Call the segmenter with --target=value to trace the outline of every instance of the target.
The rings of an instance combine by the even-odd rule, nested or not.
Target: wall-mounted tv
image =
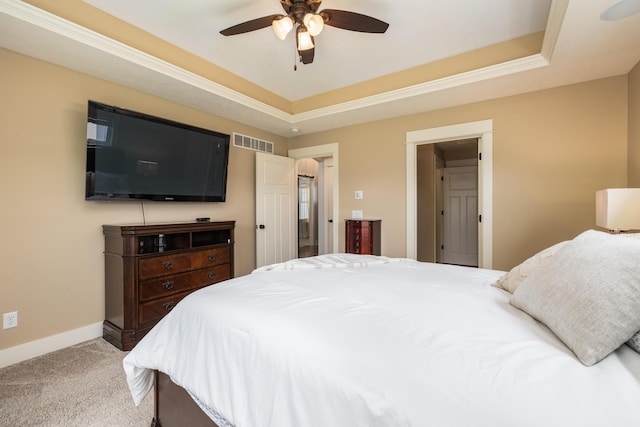
[[[88,105],[86,158],[86,200],[130,200],[224,202],[226,198],[227,176],[230,136],[225,134],[89,100]]]

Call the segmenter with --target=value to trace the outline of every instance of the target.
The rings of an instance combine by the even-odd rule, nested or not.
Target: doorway
[[[318,229],[317,214],[318,210],[317,183],[315,176],[311,175],[298,175],[298,258],[304,258],[318,255]],[[317,170],[317,163],[312,159],[305,159],[305,163],[314,163]]]
[[[417,146],[417,260],[425,262],[434,262],[474,266],[478,266],[478,192],[477,181],[478,149],[477,138],[471,138]]]
[[[408,258],[417,259],[417,202],[417,158],[418,152],[417,147],[424,144],[432,144],[465,139],[477,138],[478,148],[478,197],[477,207],[478,223],[478,267],[492,269],[492,195],[493,191],[492,170],[493,120],[485,120],[407,132],[406,137],[406,166],[407,178],[406,185],[407,195],[406,199],[407,203],[406,238],[407,247],[406,252]]]
[[[298,162],[310,159],[318,163],[317,173],[312,174],[316,177],[317,185],[317,231],[318,251],[319,255],[339,252],[338,227],[334,221],[339,215],[339,177],[338,170],[339,160],[338,143],[322,145],[289,150],[288,156]],[[306,174],[300,172],[300,168],[296,165],[299,174]]]

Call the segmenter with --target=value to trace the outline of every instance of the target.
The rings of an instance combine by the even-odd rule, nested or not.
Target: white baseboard
[[[102,336],[102,332],[103,322],[94,324],[37,340],[5,349],[0,351],[0,368],[7,366],[76,344],[100,337]]]

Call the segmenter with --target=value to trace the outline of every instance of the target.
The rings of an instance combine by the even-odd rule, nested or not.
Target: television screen
[[[230,139],[228,135],[89,100],[87,129],[86,200],[136,200],[224,202],[226,197],[227,171]]]

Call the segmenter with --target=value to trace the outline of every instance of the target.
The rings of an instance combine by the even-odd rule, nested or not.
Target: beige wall
[[[627,132],[629,136],[629,182],[640,186],[640,141],[638,124],[640,73],[638,65],[629,76],[629,92],[626,75],[618,77],[303,136],[289,141],[245,125],[227,120],[0,49],[0,90],[4,101],[0,105],[0,179],[3,201],[0,211],[4,231],[0,249],[0,313],[19,310],[19,328],[0,331],[0,350],[103,321],[103,256],[102,224],[140,222],[142,218],[140,203],[83,201],[86,103],[89,98],[227,133],[238,132],[275,142],[277,154],[285,154],[287,149],[338,142],[339,146],[340,214],[340,247],[344,247],[344,218],[350,217],[352,209],[362,209],[366,218],[382,218],[382,252],[389,256],[405,256],[405,135],[409,131],[492,118],[494,123],[494,268],[507,269],[542,248],[594,226],[594,192],[601,188],[627,185]],[[254,152],[235,148],[231,149],[228,200],[226,204],[144,203],[147,222],[185,221],[200,216],[209,216],[216,220],[236,219],[236,275],[248,273],[255,263],[254,207]],[[354,200],[354,190],[364,190],[364,200]]]
[[[628,139],[629,143],[628,160],[628,187],[640,187],[640,61],[631,71],[628,76]]]
[[[405,134],[410,131],[493,118],[495,133],[493,146],[494,214],[493,251],[494,269],[509,269],[535,252],[556,242],[570,238],[586,229],[595,227],[595,192],[601,188],[627,185],[627,80],[625,75],[596,81],[431,112],[301,136],[289,142],[290,149],[332,142],[339,143],[340,215],[344,218],[350,216],[352,209],[363,209],[366,217],[382,218],[382,254],[390,256],[405,256],[406,197]],[[365,200],[354,200],[353,192],[358,189],[364,190]],[[342,227],[340,247],[344,247],[344,221],[335,221]]]
[[[0,313],[18,310],[19,328],[0,330],[0,349],[6,348],[100,322],[104,317],[103,239],[101,224],[142,222],[141,204],[136,202],[84,202],[84,188],[87,99],[92,99],[230,134],[234,131],[274,142],[278,154],[286,154],[286,139],[97,79],[4,50],[0,51],[0,171],[2,237],[0,241]],[[144,203],[146,222],[188,221],[205,215],[215,220],[236,220],[236,248],[235,270],[237,275],[245,274],[255,267],[254,190],[254,151],[232,148],[229,162],[228,197],[226,203]]]

